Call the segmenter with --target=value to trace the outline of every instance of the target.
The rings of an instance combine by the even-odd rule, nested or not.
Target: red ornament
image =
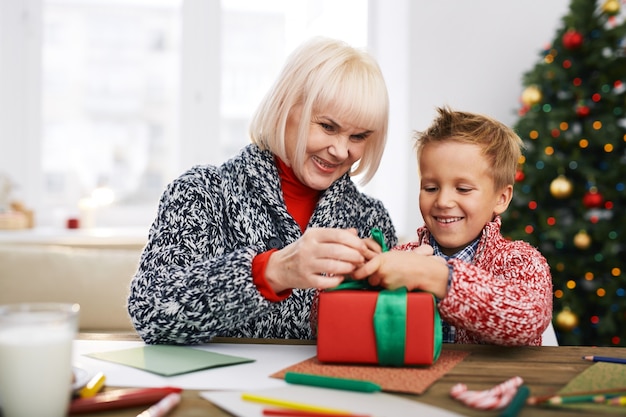
[[[584,206],[590,209],[593,208],[597,208],[601,207],[604,201],[603,197],[600,193],[595,190],[589,190],[583,197],[583,202]]]
[[[578,105],[576,108],[576,112],[577,116],[582,117],[587,117],[590,113],[590,109],[588,106],[584,105]]]
[[[520,170],[518,169],[515,174],[515,182],[520,182],[524,180],[525,179],[525,175],[522,170]]]
[[[563,46],[567,49],[572,50],[577,49],[581,47],[583,43],[583,35],[579,32],[573,29],[569,29],[563,36],[562,39]]]
[[[518,114],[520,116],[525,116],[528,112],[530,110],[530,106],[525,104],[519,109]]]

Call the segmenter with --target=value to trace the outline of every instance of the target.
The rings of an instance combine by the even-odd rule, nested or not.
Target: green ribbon
[[[378,359],[380,365],[389,366],[402,366],[404,362],[406,339],[406,332],[407,290],[405,286],[396,290],[383,290],[379,293],[373,318],[373,322],[376,339]]]
[[[368,290],[375,290],[379,291],[373,319],[373,323],[376,340],[379,365],[388,366],[403,366],[406,345],[407,295],[407,288],[403,287],[395,290],[389,290],[373,287],[364,279],[362,280],[347,280],[331,290],[345,290],[349,289]],[[435,306],[434,313],[434,347],[433,362],[437,360],[441,351],[442,337],[441,323],[438,311]],[[377,228],[371,228],[371,237],[381,246],[383,252],[388,251],[383,232]]]
[[[439,358],[442,347],[443,338],[441,320],[436,304],[436,300],[433,295],[433,299],[435,299],[434,310],[434,341],[433,364]]]
[[[377,301],[373,321],[374,329],[376,337],[378,360],[380,365],[389,366],[402,366],[404,363],[404,359],[406,340],[406,334],[407,290],[405,286],[395,290],[384,290],[380,291]],[[384,236],[381,230],[374,227],[371,231],[371,236],[381,247],[383,252],[389,251]]]
[[[387,252],[389,250],[385,242],[385,238],[383,233],[380,229],[376,228],[372,228],[370,232],[372,237],[381,247],[383,252]]]

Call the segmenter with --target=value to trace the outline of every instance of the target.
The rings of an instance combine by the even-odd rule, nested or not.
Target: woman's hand
[[[271,255],[266,266],[265,274],[267,281],[276,293],[293,288],[316,288],[323,289],[335,287],[342,282],[345,277],[382,252],[380,247],[372,238],[360,239],[356,229],[310,228],[305,230],[301,238]]]

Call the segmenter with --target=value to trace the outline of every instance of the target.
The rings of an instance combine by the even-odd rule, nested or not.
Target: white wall
[[[376,180],[367,191],[383,200],[389,207],[400,236],[404,238],[414,238],[416,228],[422,224],[417,202],[419,187],[410,132],[425,129],[435,115],[434,107],[447,104],[460,110],[486,113],[510,125],[514,124],[522,87],[522,75],[538,62],[541,50],[552,41],[556,31],[562,24],[561,19],[569,11],[569,0],[527,0],[522,2],[495,0],[449,0],[445,1],[409,0],[372,0],[374,12],[371,16],[375,29],[384,32],[375,34],[373,46],[389,85],[392,112],[389,145]],[[396,207],[397,202],[403,200],[404,207]]]
[[[365,192],[382,200],[388,209],[400,236],[405,236],[413,230],[407,231],[406,219],[415,217],[416,208],[407,203],[407,190],[415,178],[415,174],[410,168],[410,138],[411,134],[410,103],[410,87],[411,65],[410,50],[411,40],[408,16],[411,0],[369,0],[369,35],[368,43],[373,54],[377,57],[388,86],[390,102],[390,115],[387,146],[377,174],[369,184],[364,188]],[[393,31],[387,28],[394,27]]]

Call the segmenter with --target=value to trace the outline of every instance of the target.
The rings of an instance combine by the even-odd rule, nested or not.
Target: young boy
[[[510,128],[486,116],[452,110],[445,107],[437,109],[438,116],[428,130],[415,135],[420,179],[419,206],[425,225],[417,230],[418,240],[394,248],[373,258],[352,274],[355,279],[368,278],[370,284],[392,289],[406,286],[408,290],[429,291],[437,297],[439,311],[443,321],[444,342],[508,345],[541,345],[543,332],[550,322],[552,314],[552,287],[550,271],[546,260],[536,249],[525,242],[506,240],[500,232],[501,214],[506,210],[512,198],[515,174],[523,142]]]

